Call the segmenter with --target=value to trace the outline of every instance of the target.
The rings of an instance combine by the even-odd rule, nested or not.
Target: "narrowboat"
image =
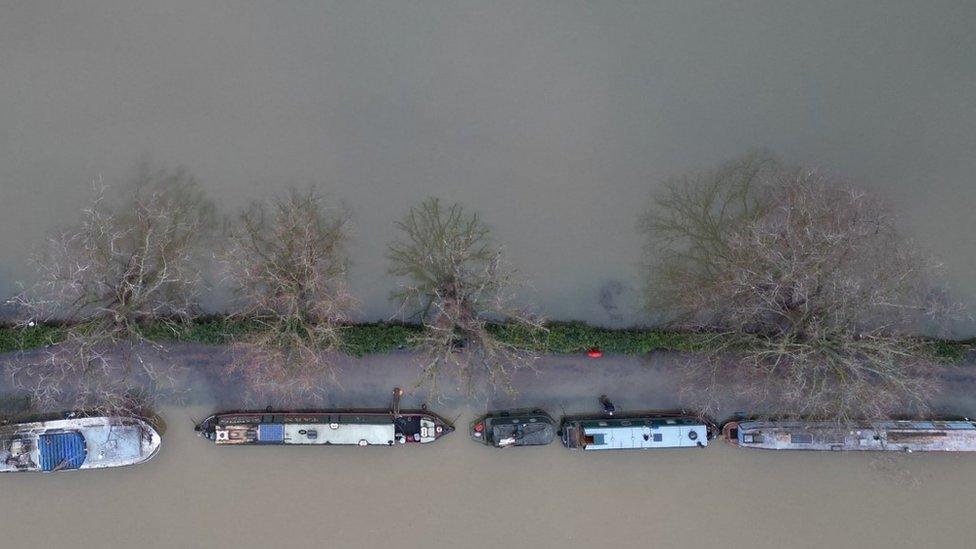
[[[549,414],[541,410],[508,410],[488,413],[476,419],[470,426],[470,435],[473,440],[482,444],[500,448],[527,446],[538,446],[550,444],[555,437],[556,429],[554,420]]]
[[[219,445],[349,445],[366,446],[414,443],[421,444],[434,442],[453,431],[453,426],[437,415],[424,410],[414,411],[399,411],[400,389],[394,389],[394,406],[389,410],[334,410],[300,411],[239,411],[219,413],[208,417],[195,428],[201,435]]]
[[[159,450],[161,438],[156,429],[144,420],[133,417],[104,416],[94,417],[78,417],[70,414],[60,419],[0,425],[0,472],[52,472],[120,467],[142,463],[154,457]]]
[[[771,420],[767,421],[732,421],[723,426],[723,438],[735,447],[775,450],[868,451],[931,452],[976,451],[976,422],[949,420],[887,420],[871,422],[860,422],[850,425],[826,421],[794,421]]]
[[[581,416],[564,418],[558,434],[564,447],[588,451],[671,448],[706,447],[708,442],[715,434],[715,427],[708,421],[695,416],[682,413],[650,413],[622,416]]]

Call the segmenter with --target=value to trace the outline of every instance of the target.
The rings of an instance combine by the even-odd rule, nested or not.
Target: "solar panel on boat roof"
[[[258,427],[258,440],[261,442],[283,442],[284,438],[284,424],[260,424]]]

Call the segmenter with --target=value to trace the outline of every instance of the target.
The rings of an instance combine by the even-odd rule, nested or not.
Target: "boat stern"
[[[215,440],[215,433],[217,422],[217,415],[211,415],[193,427],[198,434],[198,436],[211,440]]]
[[[579,426],[574,422],[564,420],[561,424],[557,432],[557,434],[563,446],[570,449],[575,449],[580,447]]]
[[[469,435],[472,440],[484,445],[489,445],[488,437],[489,429],[490,429],[489,416],[485,415],[478,418],[471,423],[469,427]]]
[[[724,441],[733,446],[738,447],[739,445],[739,436],[738,432],[740,423],[737,421],[728,421],[722,428],[722,437]]]

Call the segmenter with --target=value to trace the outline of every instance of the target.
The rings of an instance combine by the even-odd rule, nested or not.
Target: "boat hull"
[[[498,448],[529,446],[539,446],[551,444],[556,435],[556,427],[555,422],[551,416],[542,410],[510,410],[493,412],[483,415],[472,422],[469,428],[469,434],[472,440],[481,444]]]
[[[704,448],[715,433],[714,425],[698,417],[679,413],[655,413],[653,414],[633,414],[625,416],[611,416],[603,415],[568,417],[563,419],[559,433],[562,444],[568,448],[589,451],[628,450],[646,450],[670,448]]]
[[[99,416],[95,417],[79,417],[12,424],[0,427],[0,472],[53,472],[113,468],[143,463],[153,458],[159,451],[161,438],[155,428],[141,418],[114,416]]]
[[[398,444],[424,444],[433,442],[453,431],[453,427],[437,415],[423,411],[409,411],[395,414],[383,411],[290,411],[272,412],[236,411],[215,414],[202,422],[196,429],[205,437],[219,445],[295,445],[314,446],[318,445],[391,446]]]
[[[735,447],[769,450],[820,451],[884,451],[907,452],[953,452],[976,451],[976,423],[968,421],[894,421],[861,422],[850,425],[842,425],[830,422],[806,421],[732,421],[723,426],[723,438]]]

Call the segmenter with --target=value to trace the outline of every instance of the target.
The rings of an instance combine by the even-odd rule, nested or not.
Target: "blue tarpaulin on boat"
[[[258,440],[261,442],[283,442],[284,438],[284,425],[280,424],[260,424],[258,427]]]
[[[67,432],[65,433],[57,433],[41,434],[39,447],[41,467],[43,471],[49,471],[65,469],[78,469],[84,461],[86,456],[86,447],[84,437],[79,432]]]

